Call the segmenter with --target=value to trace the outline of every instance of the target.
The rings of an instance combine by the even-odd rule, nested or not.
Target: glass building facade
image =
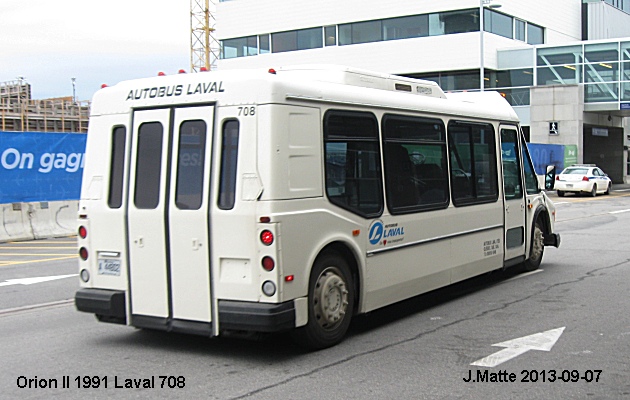
[[[329,46],[342,46],[422,37],[446,35],[470,32],[479,32],[479,8],[468,9],[363,21],[280,32],[266,33],[244,37],[225,39],[221,41],[221,58],[226,59],[259,55],[271,52],[276,53],[314,49]],[[484,31],[534,45],[544,43],[544,27],[489,9],[484,9]]]
[[[529,86],[540,86],[574,84],[584,84],[584,103],[620,103],[619,110],[622,103],[630,103],[630,42],[618,39],[559,46],[537,46],[530,49],[499,50],[499,71],[491,71],[487,75],[486,87],[496,89],[503,93],[513,106],[529,105],[524,96],[518,94]]]

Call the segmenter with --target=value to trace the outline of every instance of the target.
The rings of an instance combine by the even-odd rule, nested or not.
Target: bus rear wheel
[[[346,261],[335,253],[328,253],[320,256],[316,261],[311,272],[309,284],[308,307],[308,324],[295,330],[293,337],[298,343],[312,349],[323,349],[334,345],[342,341],[349,326],[352,316],[354,304],[354,285],[352,281],[352,275]]]
[[[529,258],[523,262],[523,270],[528,272],[538,269],[541,263],[544,252],[544,234],[542,228],[541,223],[538,219],[535,224],[530,251]]]

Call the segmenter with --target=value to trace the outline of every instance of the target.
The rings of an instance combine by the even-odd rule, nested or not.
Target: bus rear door
[[[214,106],[202,107],[170,108],[135,111],[133,119],[133,145],[131,158],[128,221],[131,325],[141,327],[212,335],[212,305],[210,267],[209,224],[208,203],[209,199],[212,133]]]

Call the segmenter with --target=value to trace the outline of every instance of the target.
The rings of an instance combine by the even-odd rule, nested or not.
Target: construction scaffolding
[[[0,131],[6,131],[57,132],[69,132],[86,133],[88,127],[90,103],[86,101],[76,102],[71,96],[51,99],[35,100],[31,99],[31,85],[22,80],[0,82]]]
[[[216,60],[219,58],[220,48],[219,42],[215,39],[215,31],[216,21],[215,17],[217,0],[191,0],[190,5],[191,27],[191,72],[199,72],[203,70],[216,70]]]

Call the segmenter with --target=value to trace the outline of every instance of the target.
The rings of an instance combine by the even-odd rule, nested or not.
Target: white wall
[[[594,3],[588,3],[588,39],[593,40],[617,38],[630,37],[630,15],[602,1]]]

